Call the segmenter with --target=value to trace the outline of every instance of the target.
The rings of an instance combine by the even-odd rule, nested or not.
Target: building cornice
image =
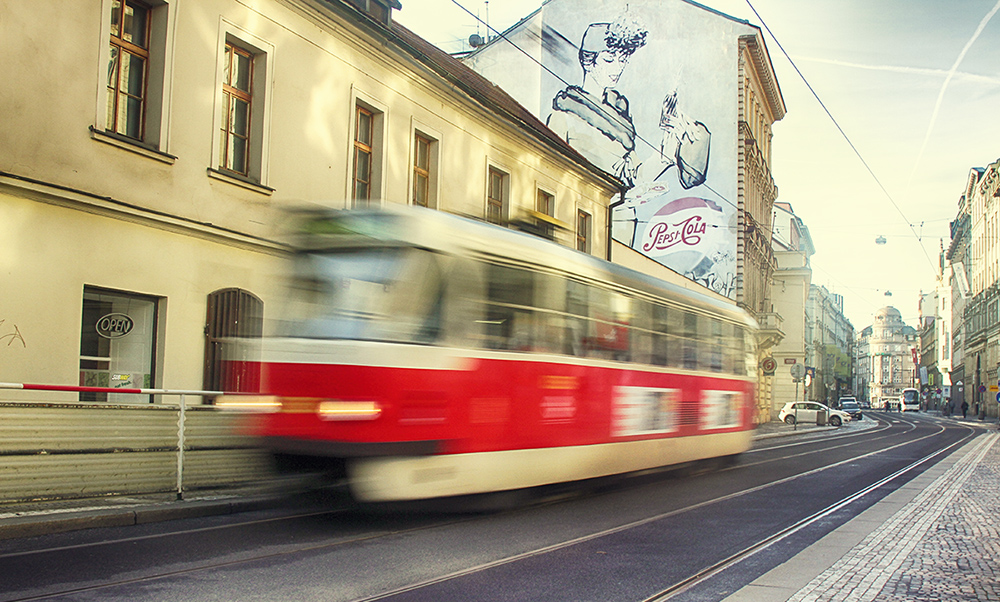
[[[288,247],[280,243],[205,222],[146,208],[108,196],[102,196],[73,188],[0,171],[0,192],[9,189],[17,190],[17,196],[45,203],[139,224],[158,229],[201,238],[254,251],[275,255],[282,255],[288,252]]]
[[[760,29],[755,26],[750,25],[756,32],[752,35],[744,35],[739,38],[741,47],[745,47],[752,60],[754,70],[767,99],[768,106],[776,122],[781,120],[786,113],[786,109],[769,54],[766,48]]]

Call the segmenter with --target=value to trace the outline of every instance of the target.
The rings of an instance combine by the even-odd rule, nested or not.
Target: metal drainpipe
[[[624,203],[627,190],[625,187],[620,188],[618,195],[619,200],[609,204],[607,214],[606,243],[606,260],[610,262],[612,261],[612,257],[613,239],[612,235],[613,229],[613,220],[612,218],[614,209]]]

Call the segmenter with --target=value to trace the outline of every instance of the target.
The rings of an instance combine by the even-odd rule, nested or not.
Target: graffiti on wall
[[[6,321],[0,318],[0,345],[7,347],[12,346],[15,342],[19,342],[23,348],[27,346],[24,338],[18,328],[15,324],[6,325]]]

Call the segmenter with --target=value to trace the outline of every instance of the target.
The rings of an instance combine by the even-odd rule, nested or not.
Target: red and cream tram
[[[413,500],[506,491],[581,480],[738,454],[750,448],[755,371],[752,318],[729,301],[664,282],[528,234],[430,210],[396,210],[312,214],[304,218],[291,273],[287,304],[260,350],[262,396],[239,399],[269,410],[256,417],[255,433],[284,465],[318,463],[345,471],[354,498],[364,502]]]

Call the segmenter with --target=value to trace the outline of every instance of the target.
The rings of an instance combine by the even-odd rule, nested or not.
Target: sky
[[[898,308],[907,324],[917,327],[919,293],[935,290],[940,250],[950,244],[950,230],[971,169],[998,161],[1000,151],[1000,0],[706,0],[702,5],[762,28],[786,108],[786,116],[773,126],[772,175],[779,190],[778,201],[789,203],[808,228],[817,252],[811,257],[812,282],[844,297],[844,312],[857,331],[871,324],[875,312],[888,305]],[[468,36],[488,32],[473,14],[502,32],[539,8],[542,0],[401,0],[404,9],[394,12],[394,19],[449,53],[468,49]]]

